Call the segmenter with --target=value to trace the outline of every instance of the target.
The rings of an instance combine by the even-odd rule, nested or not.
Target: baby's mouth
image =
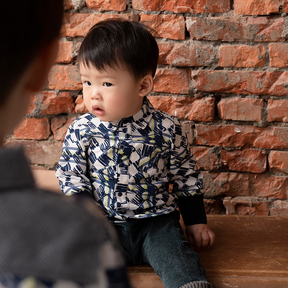
[[[97,116],[102,116],[104,114],[104,110],[96,106],[92,106],[92,108],[94,112]]]

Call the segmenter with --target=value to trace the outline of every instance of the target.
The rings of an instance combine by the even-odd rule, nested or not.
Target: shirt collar
[[[27,160],[24,154],[23,149],[19,147],[13,148],[5,148],[1,147],[0,150],[0,190],[15,189],[22,189],[35,187],[35,184],[32,172],[30,168]]]
[[[111,121],[102,121],[98,118],[95,116],[97,119],[97,125],[104,125],[109,131],[114,132],[121,127],[125,127],[126,125],[133,124],[136,128],[141,129],[145,129],[151,119],[152,115],[152,109],[154,109],[152,105],[146,96],[145,96],[143,100],[143,104],[141,108],[135,115],[125,118],[119,120]]]

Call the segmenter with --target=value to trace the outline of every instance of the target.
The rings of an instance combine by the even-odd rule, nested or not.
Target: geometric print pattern
[[[62,154],[56,169],[56,176],[58,177],[62,193],[69,195],[85,191],[93,194],[94,198],[104,210],[111,221],[125,221],[129,218],[142,218],[166,214],[175,210],[177,198],[191,196],[202,193],[203,174],[198,168],[194,155],[190,151],[187,137],[178,119],[170,114],[155,109],[145,96],[141,110],[133,116],[116,121],[105,122],[90,113],[81,116],[72,123],[67,132],[63,145]],[[173,191],[169,191],[169,184],[173,184]]]

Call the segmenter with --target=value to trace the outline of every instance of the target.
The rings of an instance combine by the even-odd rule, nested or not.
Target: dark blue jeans
[[[141,219],[135,219],[122,223],[114,223],[119,239],[122,244],[125,256],[128,264],[137,264],[146,263],[151,265],[163,283],[166,288],[178,288],[187,283],[198,281],[207,281],[205,270],[200,264],[199,255],[191,249],[189,244],[186,240],[184,233],[179,222],[179,213],[177,210],[169,214]]]

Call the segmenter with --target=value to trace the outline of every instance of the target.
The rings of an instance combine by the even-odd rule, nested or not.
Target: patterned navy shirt
[[[154,108],[145,96],[142,108],[134,116],[111,122],[103,122],[90,113],[81,116],[73,122],[69,128],[63,144],[62,154],[56,170],[62,192],[66,195],[90,191],[112,221],[119,220],[124,221],[128,218],[141,218],[170,213],[176,209],[176,198],[202,194],[202,173],[197,167],[195,157],[191,154],[187,138],[177,118]],[[173,191],[169,191],[169,184],[173,184]]]

